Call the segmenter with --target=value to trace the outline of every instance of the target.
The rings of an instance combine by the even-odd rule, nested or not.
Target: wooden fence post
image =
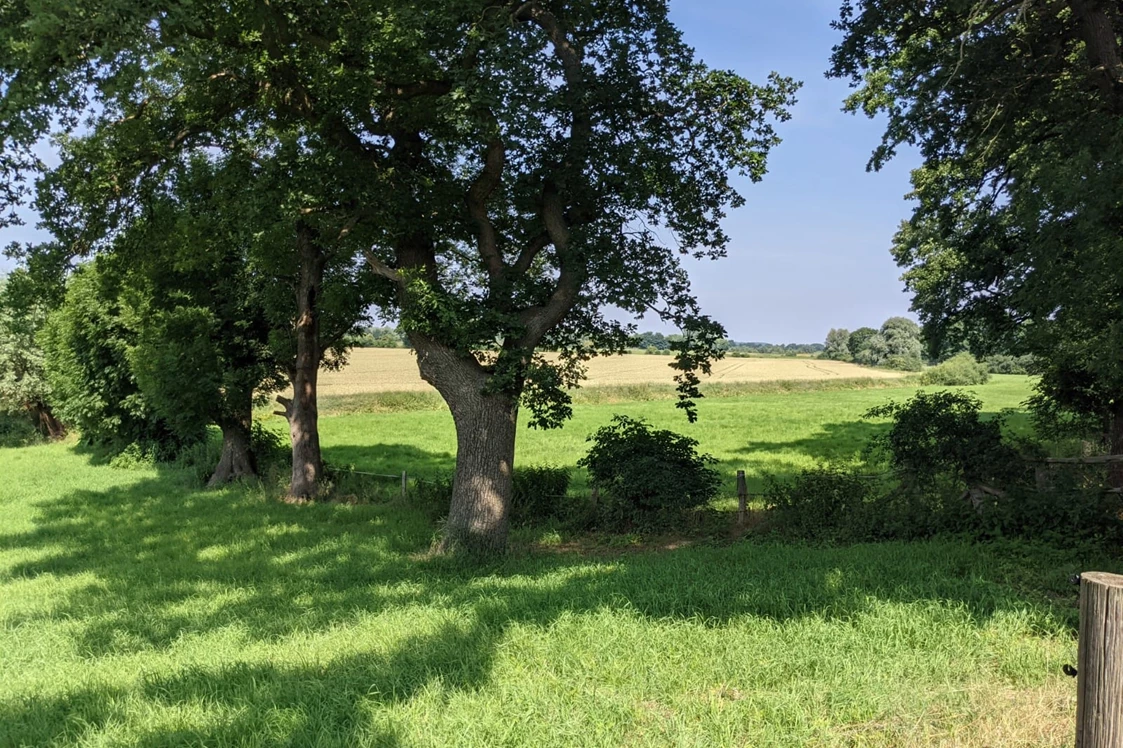
[[[746,479],[744,470],[737,470],[738,516],[738,522],[739,526],[745,526],[747,517],[747,500],[748,496]]]
[[[1117,748],[1123,745],[1123,576],[1097,572],[1081,574],[1080,589],[1080,621],[1078,651],[1077,748]]]
[[[401,497],[403,500],[407,499],[408,481],[407,471],[403,471],[401,475]]]

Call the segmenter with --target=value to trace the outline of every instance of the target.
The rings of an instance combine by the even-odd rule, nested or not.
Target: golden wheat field
[[[432,388],[420,378],[412,351],[404,349],[355,349],[350,353],[349,362],[340,372],[321,372],[319,392],[322,396],[343,396],[374,392],[426,391]],[[709,381],[717,383],[821,380],[863,378],[894,378],[903,376],[896,372],[862,367],[847,363],[807,358],[730,358],[715,363]],[[630,354],[616,357],[594,359],[588,363],[588,379],[585,386],[604,386],[650,384],[673,384],[674,371],[669,368],[670,356]]]

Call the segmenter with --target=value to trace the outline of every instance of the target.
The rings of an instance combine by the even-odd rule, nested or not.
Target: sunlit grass
[[[116,470],[95,464],[66,444],[0,451],[0,745],[412,746],[575,745],[1065,745],[1072,741],[1075,685],[1060,669],[1075,659],[1076,592],[1066,577],[1085,569],[1123,570],[1118,560],[1024,544],[980,545],[951,541],[824,548],[741,542],[599,556],[522,549],[487,569],[460,567],[426,555],[434,529],[420,513],[400,504],[291,506],[254,487],[208,492],[190,486],[186,475],[171,470]],[[791,394],[707,404],[700,426],[690,428],[672,406],[647,402],[627,411],[703,435],[703,447],[722,456],[723,467],[798,463],[836,438],[861,410],[893,392]],[[440,413],[325,418],[325,439],[335,456],[345,447],[375,466],[383,453],[418,470],[448,464],[451,442]],[[522,450],[536,460],[567,464],[582,445],[581,437],[616,409],[580,408],[573,431],[523,434]],[[990,411],[1014,403],[1026,393],[1023,380],[980,389]],[[738,449],[768,444],[766,459]]]

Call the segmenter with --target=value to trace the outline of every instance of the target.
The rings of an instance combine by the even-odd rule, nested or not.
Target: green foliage
[[[577,464],[588,469],[593,484],[602,492],[609,521],[619,526],[668,526],[680,521],[686,511],[706,506],[716,495],[721,484],[721,477],[711,466],[717,462],[711,455],[697,453],[697,440],[667,430],[653,429],[644,421],[617,414],[610,425],[602,427],[586,440],[594,444]]]
[[[990,379],[990,368],[987,363],[979,362],[972,354],[964,352],[956,355],[951,358],[924,372],[921,378],[921,383],[925,385],[954,386],[967,386],[984,384]]]
[[[986,357],[983,361],[990,374],[1015,375],[1028,375],[1034,370],[1034,357],[1029,355],[1017,356],[1002,354],[996,354]]]
[[[517,524],[536,524],[552,518],[558,518],[567,506],[567,497],[571,476],[568,468],[551,466],[516,467],[513,475],[514,489],[512,494],[511,521]]]
[[[890,355],[883,361],[882,365],[886,368],[899,371],[912,372],[919,372],[923,370],[923,363],[919,357],[906,356],[902,355]]]
[[[44,354],[36,338],[46,321],[47,307],[43,299],[28,293],[26,273],[19,272],[13,277],[0,276],[0,414],[7,418],[26,419],[31,412],[50,408],[51,396],[44,369]],[[12,424],[3,430],[8,434],[7,440],[17,439],[22,428]]]
[[[889,430],[871,440],[871,451],[886,456],[890,465],[907,487],[934,485],[944,479],[950,479],[954,485],[971,486],[981,484],[1010,485],[1025,474],[1025,468],[1017,450],[1007,444],[1002,435],[1003,419],[997,416],[984,421],[980,416],[982,402],[975,396],[965,392],[942,391],[931,393],[919,392],[905,403],[891,402],[868,410],[866,418],[892,418],[893,422]]]
[[[882,0],[844,0],[837,27],[844,35],[834,52],[831,74],[849,79],[857,89],[846,104],[853,111],[886,116],[886,131],[870,165],[880,169],[903,143],[919,148],[924,164],[912,173],[914,214],[895,237],[893,252],[934,351],[967,343],[975,354],[1031,354],[1041,374],[1037,407],[1072,423],[1089,423],[1101,434],[1113,432],[1111,451],[1123,452],[1123,335],[1123,232],[1119,219],[1123,205],[1123,67],[1118,63],[1123,14],[1118,2],[969,3],[940,0],[917,12],[916,4]]]
[[[851,333],[845,329],[831,329],[828,333],[823,353],[824,357],[833,360],[846,361],[850,361],[853,357],[850,351],[849,344],[851,337]]]
[[[0,448],[21,447],[37,443],[42,440],[42,435],[37,431],[31,421],[23,414],[15,415],[5,412],[0,412]]]
[[[136,336],[123,316],[114,279],[103,271],[97,261],[84,266],[71,278],[63,305],[51,312],[39,337],[44,351],[45,370],[53,405],[62,421],[77,428],[85,442],[114,449],[130,448],[139,454],[172,457],[182,446],[202,438],[202,427],[189,431],[178,431],[158,415],[141,391],[129,362],[130,351],[136,343]]]
[[[863,327],[857,329],[850,334],[847,344],[852,359],[861,363],[860,358],[862,353],[867,349],[870,339],[879,333],[876,329],[868,327]]]
[[[863,366],[882,366],[908,372],[920,371],[923,365],[921,358],[923,347],[920,340],[921,329],[914,321],[901,317],[894,317],[887,320],[878,331],[867,327],[858,329],[848,335],[844,341],[840,331],[831,331],[836,335],[835,348],[839,357],[849,354],[849,359]]]
[[[389,327],[367,326],[360,326],[356,332],[346,336],[345,345],[356,348],[400,348],[405,347],[409,344],[397,329]]]
[[[876,516],[874,509],[878,486],[874,480],[855,471],[824,466],[802,471],[789,480],[767,475],[765,483],[765,506],[770,512],[770,526],[783,534],[798,538],[817,541],[857,542],[871,539],[884,519]]]

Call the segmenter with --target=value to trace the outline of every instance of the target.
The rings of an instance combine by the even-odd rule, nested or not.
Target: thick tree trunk
[[[317,384],[319,368],[322,360],[319,299],[321,292],[326,258],[318,246],[310,229],[302,227],[298,230],[301,268],[297,296],[297,313],[295,327],[296,355],[294,365],[290,373],[294,390],[292,399],[276,398],[285,408],[284,414],[289,421],[293,460],[289,497],[300,499],[315,499],[319,492],[323,468],[318,428]]]
[[[222,424],[223,446],[220,461],[207,486],[212,488],[245,478],[253,478],[257,476],[256,464],[251,445],[251,414],[232,420]]]
[[[42,436],[53,440],[61,438],[66,435],[66,428],[55,416],[50,406],[44,403],[35,403],[30,409],[32,417],[38,430]]]
[[[422,376],[437,388],[452,412],[457,435],[457,451],[452,500],[439,551],[481,557],[498,555],[506,550],[513,481],[513,472],[518,406],[517,398],[503,394],[485,394],[486,374],[475,361],[462,358],[449,349],[427,342],[415,343]]]

